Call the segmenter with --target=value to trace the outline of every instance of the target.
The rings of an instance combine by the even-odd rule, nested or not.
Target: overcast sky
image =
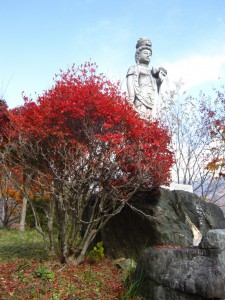
[[[14,107],[23,104],[21,92],[36,99],[35,93],[39,94],[52,86],[54,74],[59,73],[59,69],[66,69],[74,63],[78,65],[90,60],[97,63],[99,70],[112,79],[118,79],[124,82],[127,70],[134,62],[135,45],[138,38],[147,36],[151,39],[153,46],[152,66],[164,66],[168,71],[168,77],[170,82],[181,80],[185,83],[185,88],[190,93],[197,93],[201,90],[206,92],[211,91],[213,87],[224,83],[225,77],[225,0],[122,0],[0,0],[1,37],[0,52],[0,96],[4,97],[10,107]]]

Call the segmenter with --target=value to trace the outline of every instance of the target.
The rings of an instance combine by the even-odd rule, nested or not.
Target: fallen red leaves
[[[86,262],[77,267],[71,266],[64,266],[57,262],[53,261],[46,261],[41,263],[34,260],[30,261],[23,259],[17,259],[19,260],[0,264],[0,299],[51,299],[78,299],[119,299],[119,296],[122,292],[122,285],[121,276],[118,270],[109,259],[105,259],[101,262],[93,264]],[[35,277],[35,270],[42,268],[41,267],[54,273],[55,277],[52,281]]]
[[[155,248],[153,249],[185,249],[194,248],[198,248],[195,246],[179,246],[173,245],[175,246],[171,245],[158,245],[153,247]]]

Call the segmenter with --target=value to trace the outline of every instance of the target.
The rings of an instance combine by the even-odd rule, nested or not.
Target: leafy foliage
[[[1,142],[5,135],[7,130],[8,125],[9,127],[10,120],[8,114],[8,107],[5,100],[1,99],[0,100],[0,128],[1,138]]]
[[[0,160],[0,164],[1,168],[0,173],[0,222],[1,226],[5,227],[9,227],[11,226],[18,221],[20,217],[20,213],[22,198],[22,194],[13,184],[10,178],[6,172],[4,172],[4,168],[1,163],[1,158]],[[13,169],[12,171],[11,169],[11,177],[12,175]]]
[[[40,278],[45,281],[50,281],[48,282],[54,281],[55,275],[55,273],[51,270],[47,269],[45,266],[41,266],[40,268],[35,270],[34,273],[36,277]]]
[[[91,251],[88,252],[87,256],[95,261],[98,261],[104,258],[104,251],[103,242],[101,241],[102,242],[98,242]]]
[[[204,124],[210,136],[212,141],[210,149],[211,153],[211,160],[208,162],[207,167],[210,171],[217,171],[218,175],[225,178],[225,159],[224,155],[225,127],[225,92],[224,86],[219,90],[215,91],[216,93],[216,98],[214,101],[213,105],[210,106],[203,102],[202,107],[203,118]]]

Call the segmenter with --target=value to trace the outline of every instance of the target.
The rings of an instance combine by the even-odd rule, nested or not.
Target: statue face
[[[149,64],[151,56],[151,54],[150,50],[145,49],[141,51],[139,55],[138,60],[141,65],[141,63],[145,64]]]

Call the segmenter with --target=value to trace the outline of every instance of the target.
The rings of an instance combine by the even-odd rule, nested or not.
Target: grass
[[[33,258],[34,259],[47,259],[47,253],[46,253],[41,235],[34,230],[27,231],[23,232],[19,232],[18,230],[8,229],[0,229],[0,262],[6,262],[7,260],[11,260],[20,258],[29,259]]]
[[[106,258],[100,260],[96,262],[92,260],[88,259],[81,265],[77,267],[63,265],[55,258],[48,256],[44,249],[42,238],[36,231],[32,231],[20,232],[16,230],[12,230],[0,229],[0,300],[24,300],[29,299],[56,300],[73,299],[80,300],[99,299],[103,300],[120,299],[138,299],[129,296],[129,288],[123,289],[122,278],[121,271],[117,269],[110,259]]]

